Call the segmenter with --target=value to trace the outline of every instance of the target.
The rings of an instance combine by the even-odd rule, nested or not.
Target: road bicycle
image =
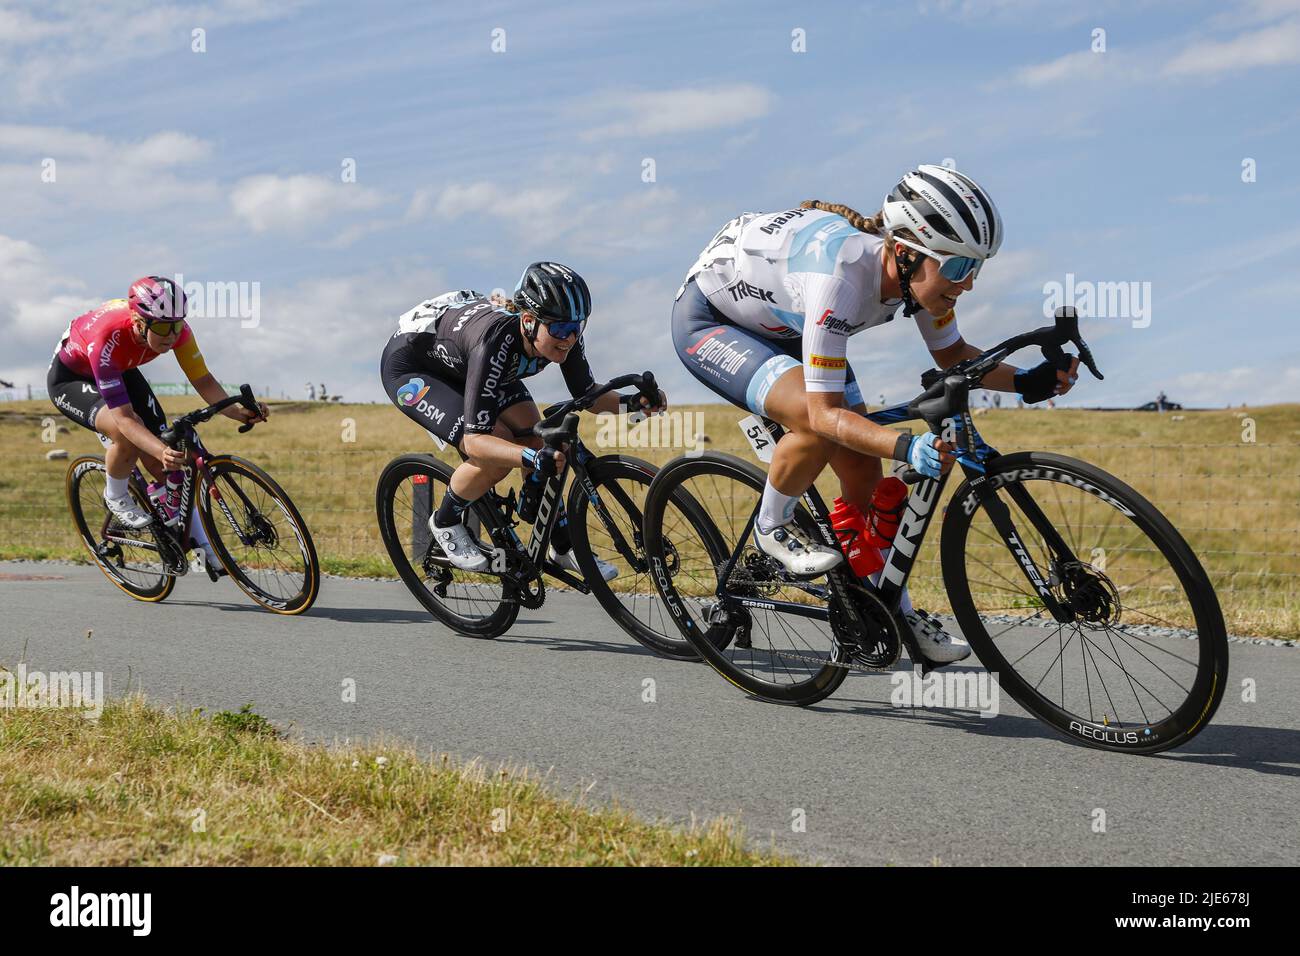
[[[624,376],[594,387],[581,397],[547,408],[535,427],[516,431],[516,437],[539,436],[550,448],[566,448],[564,469],[545,478],[531,535],[526,545],[517,533],[518,504],[514,488],[504,495],[492,488],[466,510],[464,521],[492,563],[488,572],[467,572],[453,566],[429,532],[429,519],[447,489],[454,468],[432,454],[406,454],[387,464],[376,487],[376,508],[382,539],[398,574],[414,596],[436,618],[462,635],[493,639],[510,629],[522,608],[536,609],[544,605],[547,576],[582,594],[594,594],[606,612],[634,639],[657,653],[670,658],[699,660],[696,653],[667,617],[651,583],[641,534],[644,496],[656,472],[653,464],[622,453],[596,456],[587,449],[577,433],[579,414],[609,391],[631,386],[653,402],[658,400],[657,386],[651,372]],[[546,560],[547,546],[562,513],[558,505],[570,474],[574,477],[567,498],[568,527],[581,578]],[[616,566],[620,576],[606,583],[597,569],[596,557]],[[682,508],[703,527],[708,519],[684,501]]]
[[[154,519],[140,530],[122,526],[104,504],[107,470],[102,456],[82,456],[70,463],[66,480],[67,499],[80,537],[99,569],[119,588],[139,601],[161,602],[172,592],[177,578],[190,572],[192,502],[197,493],[197,515],[222,568],[243,592],[263,608],[283,615],[299,615],[311,607],[319,589],[319,562],[308,527],[286,492],[264,471],[245,459],[230,455],[212,455],[200,440],[196,427],[235,403],[257,412],[258,406],[250,386],[242,385],[239,394],[174,419],[159,436],[170,447],[191,453],[192,465],[185,468],[178,509],[171,523],[161,501],[150,496],[138,466],[129,478],[130,494]],[[238,429],[243,434],[254,426],[249,422]]]
[[[1091,464],[1043,451],[1000,454],[980,437],[969,410],[969,394],[993,368],[1018,350],[1035,345],[1059,368],[1070,367],[1063,345],[1073,343],[1087,369],[1102,379],[1072,309],[1060,309],[1053,325],[1015,336],[979,355],[922,376],[923,393],[910,402],[870,413],[868,419],[886,425],[919,418],[953,442],[965,479],[940,508],[949,473],[934,481],[909,471],[903,478],[913,486],[882,571],[861,580],[843,563],[819,581],[798,580],[753,545],[752,532],[765,479],[764,471],[736,457],[715,453],[674,459],[657,474],[645,503],[645,537],[657,591],[690,645],[731,683],[762,700],[806,706],[833,694],[851,670],[889,670],[904,649],[925,675],[931,670],[899,612],[900,596],[932,520],[941,519],[940,561],[953,616],[980,662],[1024,709],[1073,740],[1101,749],[1149,754],[1181,745],[1206,725],[1222,699],[1229,657],[1224,621],[1213,587],[1195,554],[1171,523],[1135,489]],[[823,500],[814,486],[804,495],[795,520],[814,539],[839,547]],[[781,436],[778,424],[754,418],[747,431],[760,457]],[[704,532],[680,510],[682,501],[711,518]]]

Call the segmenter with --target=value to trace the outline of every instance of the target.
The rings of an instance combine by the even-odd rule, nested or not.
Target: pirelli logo
[[[846,368],[847,362],[845,357],[824,356],[813,353],[810,357],[810,363],[812,367],[836,370],[842,370]]]
[[[955,311],[951,309],[943,316],[933,319],[933,326],[935,330],[944,328],[954,320],[955,316]]]

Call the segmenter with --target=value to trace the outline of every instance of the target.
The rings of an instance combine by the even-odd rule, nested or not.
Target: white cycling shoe
[[[575,552],[571,549],[561,554],[556,552],[553,547],[548,547],[548,559],[560,567],[581,577],[583,574],[577,563]],[[592,556],[604,581],[608,582],[617,577],[619,572],[616,566],[597,557]]]
[[[112,498],[105,492],[104,499],[105,504],[119,524],[129,529],[136,530],[143,528],[153,522],[153,517],[138,504],[129,494],[120,498]]]
[[[845,560],[841,551],[811,541],[795,524],[791,523],[774,528],[769,532],[763,534],[755,524],[754,539],[759,550],[780,562],[789,573],[802,578],[811,578],[824,574]]]
[[[927,612],[914,609],[904,613],[903,617],[911,628],[922,655],[932,663],[945,664],[963,660],[971,654],[971,648],[964,639],[947,634],[938,620]]]
[[[459,521],[447,528],[436,525],[432,515],[429,520],[429,527],[434,539],[449,561],[459,569],[471,572],[487,571],[490,564],[489,559],[483,553],[477,540],[465,525]]]

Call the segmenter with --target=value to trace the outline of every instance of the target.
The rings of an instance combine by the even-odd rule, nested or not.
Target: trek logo
[[[752,350],[748,349],[741,351],[735,347],[735,340],[723,342],[717,338],[728,330],[724,327],[719,327],[708,333],[686,350],[686,354],[695,356],[701,364],[708,363],[725,374],[732,374],[744,364]]]
[[[809,210],[801,209],[794,209],[778,215],[771,220],[767,225],[760,227],[760,231],[768,235],[773,235],[779,232],[787,224],[803,217],[808,214]]]
[[[773,292],[755,286],[742,279],[733,284],[729,289],[734,301],[738,301],[743,298],[753,298],[775,304]]]
[[[101,368],[106,368],[111,367],[111,356],[120,341],[121,331],[120,329],[113,332],[101,348],[99,364]]]
[[[850,334],[856,329],[854,325],[846,321],[835,316],[833,309],[827,309],[816,323],[819,327],[823,327],[829,331],[845,334]]]
[[[1017,534],[1013,530],[1007,540],[1031,581],[1039,592],[1045,595],[1050,595],[1050,591],[1041,577],[1034,562],[1024,547]]]
[[[898,587],[902,586],[913,562],[928,521],[940,483],[936,481],[922,481],[915,486],[907,502],[907,509],[896,535],[893,546],[889,554],[889,561],[882,574],[882,579]]]

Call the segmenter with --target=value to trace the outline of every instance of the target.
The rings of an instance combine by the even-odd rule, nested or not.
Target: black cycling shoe
[[[228,576],[228,572],[222,567],[219,564],[215,565],[209,562],[206,556],[204,558],[204,569],[211,582],[215,582],[222,577]]]

